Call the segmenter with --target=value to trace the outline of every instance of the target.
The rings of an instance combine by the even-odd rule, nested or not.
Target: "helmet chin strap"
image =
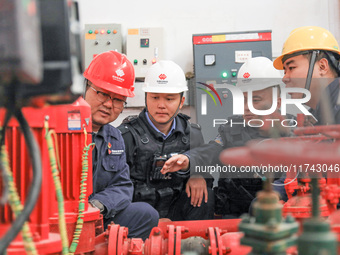
[[[85,78],[84,81],[84,85],[83,89],[84,87],[83,94],[83,98],[85,99],[87,89],[88,83],[88,79]]]
[[[319,54],[319,50],[313,50],[312,53],[310,60],[309,67],[306,80],[305,87],[308,90],[310,90],[310,87],[313,73],[314,67],[316,60],[317,55]]]
[[[332,108],[329,99],[329,95],[326,96],[323,92],[320,99],[320,105],[322,113],[323,111],[323,116],[319,122],[322,121],[324,125],[325,123],[329,124],[333,124],[335,123],[334,118],[334,116],[330,114],[332,112]],[[314,67],[316,60],[317,55],[321,52],[318,50],[314,50],[312,53],[310,60],[305,87],[306,89],[310,90],[311,81]]]

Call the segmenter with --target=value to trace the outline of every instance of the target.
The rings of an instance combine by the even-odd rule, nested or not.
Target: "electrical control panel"
[[[242,64],[248,59],[253,57],[262,56],[272,59],[271,31],[248,31],[246,32],[220,33],[216,34],[197,34],[193,35],[194,64],[195,80],[195,86],[194,86],[196,98],[195,112],[197,123],[201,125],[204,138],[207,142],[214,139],[217,135],[219,126],[215,123],[224,123],[228,117],[233,116],[233,101],[231,93],[225,86],[230,85],[235,86],[237,82],[237,77],[238,71]]]
[[[132,28],[128,29],[127,38],[126,49],[126,53],[129,60],[133,63],[135,70],[135,74],[136,78],[144,78],[148,68],[155,63],[163,58],[163,28],[153,27],[155,28]]]
[[[85,28],[84,32],[85,34],[85,68],[87,68],[90,63],[95,56],[103,52],[111,50],[117,51],[122,53],[122,41],[121,24],[85,24]]]

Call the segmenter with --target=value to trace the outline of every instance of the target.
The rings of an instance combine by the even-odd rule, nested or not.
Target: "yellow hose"
[[[64,206],[64,201],[62,189],[60,180],[59,173],[56,162],[55,150],[54,149],[52,137],[51,134],[53,132],[48,130],[48,118],[46,118],[45,121],[45,130],[46,132],[45,137],[47,144],[50,161],[50,164],[54,183],[56,191],[58,205],[58,209],[59,227],[61,237],[62,245],[62,254],[69,254],[69,244],[68,240],[66,224]]]
[[[21,203],[15,184],[11,170],[10,170],[8,154],[5,145],[3,145],[1,151],[1,159],[3,167],[8,179],[9,195],[9,203],[13,212],[16,218],[19,214],[20,214],[23,209],[23,205]],[[21,231],[23,239],[24,247],[27,254],[32,255],[38,255],[35,245],[33,241],[31,232],[29,226],[29,225],[26,221],[23,226]]]
[[[82,161],[82,170],[81,177],[79,205],[79,213],[78,215],[76,227],[74,233],[72,242],[70,248],[70,255],[74,254],[74,252],[75,252],[79,242],[79,238],[83,227],[83,220],[85,208],[85,205],[87,201],[86,197],[87,189],[88,166],[88,153],[92,146],[96,144],[92,143],[88,145],[86,145],[87,141],[87,133],[85,128],[84,126],[85,142],[85,146],[83,150]]]

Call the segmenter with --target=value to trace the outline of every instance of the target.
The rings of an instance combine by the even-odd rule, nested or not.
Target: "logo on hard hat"
[[[116,74],[120,77],[124,76],[125,74],[123,70],[122,69],[118,69],[116,72]]]
[[[168,77],[164,74],[160,74],[159,77],[161,80],[164,80]]]
[[[157,80],[157,83],[160,84],[167,84],[168,82],[168,80],[164,80],[168,77],[163,73],[161,74],[157,77],[161,80]]]
[[[247,71],[246,73],[244,73],[243,77],[247,79],[248,77],[249,79],[250,75]]]
[[[124,82],[124,79],[122,78],[121,77],[125,75],[124,71],[121,69],[119,69],[115,71],[117,75],[118,76],[113,75],[112,78],[117,81],[122,82]]]

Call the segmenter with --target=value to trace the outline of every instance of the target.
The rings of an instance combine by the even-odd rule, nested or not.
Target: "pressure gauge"
[[[215,58],[215,54],[207,54],[205,55],[204,56],[204,65],[206,66],[210,66],[215,65],[216,60]]]

